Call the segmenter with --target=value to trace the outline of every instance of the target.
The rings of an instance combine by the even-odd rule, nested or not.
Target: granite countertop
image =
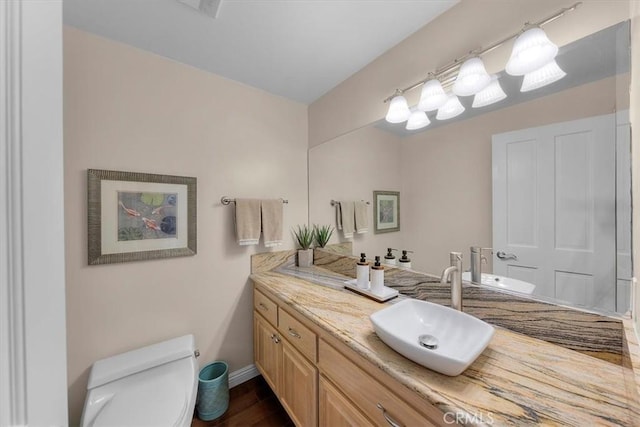
[[[318,268],[305,270],[269,271],[252,274],[251,278],[256,284],[280,299],[290,308],[297,311],[408,388],[442,411],[468,414],[467,418],[493,425],[568,425],[581,426],[604,425],[637,425],[640,418],[640,412],[634,390],[627,390],[624,376],[634,375],[630,367],[613,363],[499,327],[487,348],[464,373],[456,377],[448,377],[425,368],[401,356],[381,341],[375,333],[368,316],[386,306],[346,290],[339,289],[340,275]]]

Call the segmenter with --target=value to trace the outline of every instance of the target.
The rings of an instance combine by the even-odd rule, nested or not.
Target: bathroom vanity
[[[256,277],[254,293],[254,349],[256,365],[276,394],[296,424],[302,426],[323,425],[327,426],[344,425],[362,426],[371,424],[382,425],[395,423],[399,425],[438,425],[439,411],[433,406],[421,401],[417,396],[386,375],[339,340],[333,334],[316,324],[279,296],[287,297]]]
[[[395,352],[376,336],[368,316],[386,306],[340,288],[340,275],[321,268],[312,267],[312,278],[297,277],[281,270],[267,269],[263,266],[250,275],[254,285],[254,340],[256,365],[298,426],[326,425],[450,425],[455,423],[473,425],[636,425],[640,416],[634,371],[624,359],[629,357],[628,351],[618,360],[606,360],[499,327],[488,347],[464,373],[454,378],[442,375],[414,363]]]

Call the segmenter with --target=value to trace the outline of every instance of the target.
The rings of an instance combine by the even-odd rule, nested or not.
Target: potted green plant
[[[314,240],[315,233],[313,229],[306,225],[301,226],[297,226],[297,230],[293,230],[294,235],[300,248],[297,255],[298,262],[298,266],[303,267],[308,267],[312,265],[313,261],[313,250],[310,248]]]
[[[316,246],[322,248],[324,248],[330,239],[334,230],[333,226],[327,225],[321,225],[323,226],[314,225],[314,231]]]

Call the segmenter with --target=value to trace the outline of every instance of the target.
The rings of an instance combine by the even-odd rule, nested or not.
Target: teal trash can
[[[216,419],[223,415],[228,408],[229,400],[228,365],[223,361],[216,361],[207,365],[200,370],[198,389],[196,404],[196,412],[199,419],[206,421],[211,421]]]

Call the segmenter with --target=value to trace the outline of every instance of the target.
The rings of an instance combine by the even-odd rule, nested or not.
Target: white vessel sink
[[[536,286],[531,283],[507,277],[482,273],[481,278],[482,285],[513,291],[525,294],[532,294]],[[471,272],[464,272],[462,275],[462,279],[471,282]]]
[[[411,360],[423,366],[446,375],[455,376],[460,374],[479,356],[489,343],[494,333],[494,328],[485,322],[465,313],[441,305],[414,299],[406,299],[370,315],[370,319],[378,336],[384,342],[396,351]]]

